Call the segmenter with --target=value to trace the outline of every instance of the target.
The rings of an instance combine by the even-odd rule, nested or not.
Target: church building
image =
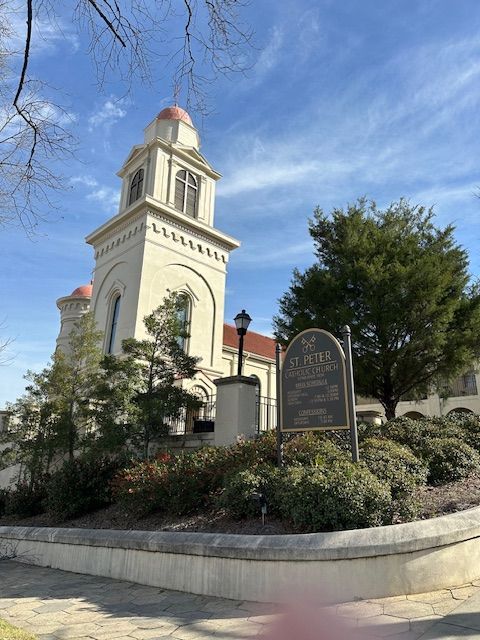
[[[75,288],[71,294],[56,301],[61,314],[61,326],[56,346],[67,350],[69,337],[75,322],[89,310],[93,312],[98,329],[104,331],[103,348],[105,353],[120,354],[122,340],[128,337],[144,338],[143,318],[159,306],[169,292],[179,292],[186,300],[186,321],[190,335],[184,347],[190,355],[199,357],[198,374],[185,384],[207,404],[216,394],[215,379],[236,375],[238,360],[238,337],[234,325],[225,323],[224,304],[227,267],[230,255],[241,243],[214,227],[215,187],[221,176],[200,152],[200,138],[188,113],[177,106],[164,108],[145,129],[143,142],[133,147],[118,174],[122,181],[119,213],[86,236],[86,242],[93,247],[95,263],[93,283]],[[249,331],[245,337],[243,375],[254,377],[257,387],[257,396],[266,399],[258,406],[266,408],[270,418],[261,426],[261,407],[258,412],[258,427],[263,428],[271,427],[275,397],[275,341],[268,337]],[[445,399],[434,392],[420,401],[405,398],[398,406],[398,414],[419,417],[423,415],[445,415],[453,411],[480,411],[480,373],[471,371],[457,380]],[[375,399],[357,397],[357,418],[367,421],[384,420],[384,411]]]
[[[221,176],[200,152],[200,137],[187,112],[177,106],[164,108],[145,129],[143,142],[132,148],[118,174],[122,181],[119,212],[88,235],[85,241],[93,247],[95,263],[93,283],[75,288],[71,294],[56,301],[61,315],[61,326],[56,346],[67,350],[69,335],[76,321],[86,312],[92,311],[99,330],[104,331],[103,348],[105,353],[120,354],[122,341],[127,337],[145,338],[143,318],[159,306],[169,292],[179,292],[186,300],[186,321],[190,335],[184,347],[190,355],[199,357],[198,372],[188,386],[207,402],[215,393],[214,379],[235,375],[238,361],[238,338],[235,327],[224,322],[224,303],[227,268],[230,252],[238,248],[240,242],[214,227],[215,187]],[[275,397],[275,341],[250,330],[245,337],[243,375],[255,377],[258,396]]]

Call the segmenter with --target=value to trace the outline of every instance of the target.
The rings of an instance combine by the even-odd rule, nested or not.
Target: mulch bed
[[[63,521],[54,520],[45,514],[28,518],[20,519],[9,517],[0,518],[0,525],[14,525],[27,526],[89,528],[133,530],[183,531],[239,534],[268,535],[296,533],[302,532],[291,525],[268,515],[264,527],[260,518],[237,521],[232,519],[222,510],[210,513],[176,517],[154,514],[141,518],[136,517],[118,505],[113,505],[105,509],[75,519]],[[419,519],[426,519],[468,509],[480,505],[480,474],[473,474],[466,479],[437,487],[421,487],[416,494],[422,504]]]

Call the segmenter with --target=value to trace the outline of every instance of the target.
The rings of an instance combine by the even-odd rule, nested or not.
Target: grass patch
[[[5,620],[0,619],[0,636],[1,640],[35,640],[35,636],[25,631],[11,625],[4,621]]]

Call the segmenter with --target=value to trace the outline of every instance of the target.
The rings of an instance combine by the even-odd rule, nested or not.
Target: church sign
[[[338,340],[331,334],[321,329],[308,329],[296,336],[286,350],[281,369],[281,432],[299,432],[311,430],[352,429],[351,411],[349,411],[349,391],[347,383],[347,371],[345,354]]]

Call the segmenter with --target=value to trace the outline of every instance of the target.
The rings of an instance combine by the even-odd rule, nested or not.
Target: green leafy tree
[[[92,420],[95,426],[88,434],[86,442],[88,449],[92,455],[117,454],[129,449],[130,437],[139,418],[139,408],[134,401],[138,379],[138,364],[133,358],[117,357],[110,355],[106,355],[101,362],[98,376],[90,405]]]
[[[313,239],[317,261],[303,273],[295,269],[290,288],[280,300],[280,312],[274,320],[276,337],[286,345],[298,332],[311,327],[320,327],[339,335],[345,323],[351,326],[356,390],[361,395],[376,398],[384,407],[387,418],[394,418],[397,404],[404,394],[421,396],[437,385],[471,366],[480,353],[480,294],[478,286],[470,282],[467,252],[455,242],[453,225],[438,229],[433,222],[434,212],[402,199],[383,210],[378,209],[375,203],[360,199],[345,210],[335,208],[330,216],[317,207],[308,227]]]
[[[25,394],[9,407],[11,414],[7,437],[12,444],[11,449],[13,459],[22,465],[22,479],[27,481],[31,490],[51,468],[52,464],[67,453],[70,460],[74,459],[74,451],[80,446],[88,442],[85,436],[93,425],[94,409],[92,402],[98,385],[102,353],[98,345],[102,334],[96,330],[95,323],[92,314],[86,314],[76,324],[69,337],[69,346],[67,354],[58,349],[52,357],[51,364],[39,373],[28,372],[25,377],[29,382]]]
[[[69,347],[66,353],[58,348],[52,359],[52,365],[48,381],[48,393],[50,398],[54,400],[56,413],[59,424],[59,431],[63,445],[68,454],[69,460],[73,460],[75,448],[80,444],[81,435],[87,433],[92,426],[92,400],[98,382],[100,363],[103,354],[99,345],[103,334],[97,330],[94,318],[91,313],[87,313],[78,320],[69,337]]]
[[[132,439],[142,446],[145,459],[149,454],[149,448],[152,438],[167,435],[169,422],[179,417],[183,411],[200,406],[198,398],[181,386],[182,380],[192,378],[196,372],[197,358],[188,355],[183,348],[183,344],[188,334],[180,319],[186,301],[180,295],[173,293],[166,297],[162,305],[144,318],[144,322],[147,338],[140,340],[132,338],[124,340],[122,346],[124,355],[120,357],[124,367],[129,367],[133,377],[134,394],[132,399],[137,408],[136,423],[133,427]]]
[[[50,366],[38,373],[28,372],[24,378],[29,381],[24,395],[8,407],[11,412],[5,437],[10,443],[10,464],[20,463],[21,467],[20,479],[27,482],[31,491],[45,474],[49,472],[59,441],[59,423],[54,400],[49,397],[49,379],[51,372]]]

